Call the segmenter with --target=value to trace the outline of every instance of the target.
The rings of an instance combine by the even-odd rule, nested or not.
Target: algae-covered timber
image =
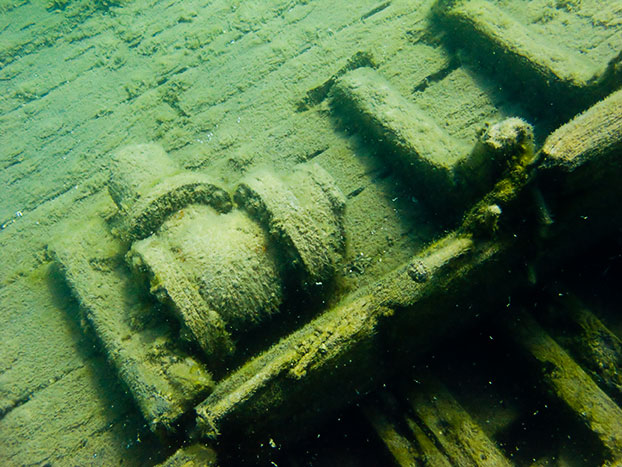
[[[469,320],[475,312],[470,301],[477,296],[478,309],[483,309],[482,296],[491,301],[504,297],[520,283],[518,274],[527,278],[525,253],[531,251],[537,243],[544,246],[564,240],[563,236],[540,238],[538,206],[531,201],[533,185],[541,167],[549,164],[546,154],[540,153],[534,160],[517,157],[518,161],[483,199],[468,212],[461,227],[379,281],[327,311],[218,383],[214,391],[197,409],[199,426],[206,437],[213,439],[225,432],[240,431],[247,433],[244,427],[263,427],[276,431],[285,418],[302,421],[317,420],[319,414],[340,407],[368,391],[387,376],[386,355],[396,352],[406,359],[419,355],[435,341]],[[612,155],[608,150],[599,150],[599,138],[592,138],[583,150],[575,154],[577,172],[582,168],[580,155],[586,152],[597,154],[596,160],[608,160]],[[500,229],[480,229],[489,223],[482,217],[482,209],[493,204],[500,207]],[[602,126],[600,118],[589,118],[581,131],[610,133],[609,128],[617,128],[619,117]],[[586,196],[584,201],[589,213],[601,212],[602,193],[595,193],[594,197]],[[569,230],[582,220],[574,215],[555,219]],[[608,111],[607,100],[586,112],[589,116]],[[575,182],[568,187],[568,191],[583,192],[582,184]],[[618,143],[607,140],[606,147],[617,147]],[[619,173],[611,170],[606,177],[617,177]],[[588,237],[579,240],[588,243]]]
[[[278,206],[294,223],[289,231],[278,222],[266,223],[267,242],[252,244],[256,254],[273,253],[292,261],[285,303],[229,323],[249,334],[230,333],[236,345],[235,362],[226,360],[215,381],[349,295],[416,257],[460,222],[461,213],[495,184],[507,161],[500,157],[485,176],[490,145],[466,171],[469,182],[445,191],[431,184],[422,190],[427,178],[388,162],[402,154],[385,136],[398,135],[396,122],[428,122],[462,147],[460,158],[495,134],[496,124],[514,116],[532,124],[538,146],[552,129],[620,84],[621,3],[592,0],[482,0],[454,1],[366,0],[341,4],[324,0],[187,1],[143,0],[120,2],[7,0],[0,2],[1,171],[0,236],[3,264],[0,273],[0,459],[2,465],[152,465],[181,448],[169,463],[209,463],[216,453],[197,447],[197,437],[185,437],[195,420],[191,401],[166,421],[176,432],[166,440],[150,434],[146,423],[155,419],[129,398],[171,396],[170,407],[180,402],[183,390],[127,384],[138,360],[149,376],[193,388],[194,366],[173,366],[179,350],[201,365],[211,366],[216,359],[198,345],[167,299],[161,272],[153,275],[151,284],[140,282],[148,268],[128,268],[125,257],[129,242],[152,236],[167,218],[189,217],[195,208],[179,208],[196,188],[207,202],[213,186],[229,201],[241,179],[246,184],[262,168],[280,182],[302,162],[313,159],[331,175],[345,196],[342,253],[309,259],[309,253],[326,245],[320,235],[296,251],[296,226],[318,234],[305,209],[291,216],[285,204]],[[462,228],[476,243],[518,235],[526,263],[513,268],[512,281],[521,282],[525,269],[533,286],[506,297],[498,314],[550,285],[541,265],[547,261],[554,273],[573,267],[580,277],[591,257],[573,260],[573,253],[621,222],[614,202],[592,211],[593,200],[619,194],[617,181],[565,187],[541,177],[517,203],[507,202],[530,171],[524,167],[469,214],[470,222]],[[477,372],[504,375],[518,383],[519,372],[507,367],[500,352],[486,352],[467,362],[472,346],[488,340],[488,314],[451,338],[433,342],[433,350],[415,361],[443,375],[438,356],[461,374],[440,378],[504,453],[519,464],[600,464],[600,452],[582,443],[591,430],[565,423],[556,407],[534,435],[532,411],[516,403],[514,416],[500,424],[497,401],[511,398],[496,386],[490,409],[472,400],[477,390],[462,385]],[[127,168],[127,177],[160,170],[164,184],[133,233],[119,223],[101,221],[98,203],[138,212],[130,196],[113,206],[105,190],[115,183],[104,173],[120,147],[151,141],[164,148],[171,165],[152,154],[149,167]],[[239,466],[241,445],[267,454],[278,464],[342,465],[344,461],[319,461],[319,449],[350,450],[348,457],[378,465],[367,426],[344,428],[339,415],[305,439],[316,447],[299,450],[258,427],[262,443],[214,444],[215,452]],[[390,104],[374,115],[384,126],[342,124],[341,118],[364,123],[360,112],[335,111],[331,88],[363,66],[373,75],[371,89],[382,80],[400,99],[400,119],[389,120]],[[381,325],[379,340],[390,349],[381,363],[396,370],[398,380],[406,379],[403,366],[419,354],[414,341]],[[580,289],[617,275],[615,233],[587,253],[610,263],[582,282]],[[440,466],[442,451],[410,416],[394,428],[410,442],[414,436]],[[555,82],[586,64],[594,82],[566,94]],[[620,335],[614,306],[607,310],[586,302],[608,329]],[[316,294],[324,280],[298,281],[314,271],[334,270],[336,283]],[[543,398],[529,381],[514,401],[539,403]],[[414,281],[424,283],[430,275],[423,262],[413,262],[407,272]],[[440,226],[429,206],[455,208],[451,222]],[[59,262],[78,301],[71,300],[53,259]],[[462,310],[479,304],[468,294],[457,303]],[[583,350],[568,353],[589,371]],[[163,330],[166,340],[148,340],[153,327]],[[597,348],[595,363],[615,364]],[[100,247],[113,244],[113,256],[101,255]],[[411,155],[422,155],[426,147],[420,140]],[[463,19],[449,17],[453,8],[467,13]],[[380,383],[392,392],[396,379]],[[50,255],[59,244],[66,255]],[[96,303],[102,320],[92,319]],[[495,285],[497,277],[478,279]],[[412,464],[405,450],[401,461]],[[80,323],[93,328],[81,333]],[[245,217],[236,207],[233,217]],[[345,411],[357,412],[354,402]]]
[[[67,234],[55,241],[53,255],[61,266],[68,284],[80,301],[84,323],[95,333],[112,364],[117,370],[121,380],[129,390],[152,430],[161,433],[173,430],[178,419],[203,397],[213,389],[213,381],[211,375],[204,365],[180,346],[172,329],[166,322],[158,320],[155,302],[146,301],[123,260],[124,244],[108,233],[105,221],[99,217],[94,217],[71,234]]]
[[[548,107],[540,101],[544,95],[555,108],[559,118],[566,119],[606,96],[618,87],[620,78],[620,56],[618,51],[611,51],[609,55],[600,56],[558,43],[524,25],[521,20],[493,2],[469,0],[439,0],[434,7],[434,18],[441,27],[458,33],[446,37],[453,48],[468,50],[482,69],[487,69],[508,87],[514,90],[528,106],[536,112],[548,113]],[[610,7],[615,12],[613,3]],[[588,30],[586,36],[593,32]]]
[[[556,194],[546,182],[551,173],[566,197],[583,192],[586,179],[593,183],[600,176],[609,178],[619,173],[614,156],[619,146],[619,118],[613,110],[618,98],[615,94],[556,132],[543,146],[563,147],[567,140],[585,134],[580,151],[568,142],[569,149],[555,154],[542,150],[534,158],[529,128],[520,120],[491,128],[482,138],[482,145],[500,143],[506,159],[503,175],[490,192],[465,213],[462,222],[455,231],[432,243],[408,261],[368,286],[349,295],[309,322],[217,382],[212,393],[196,407],[198,427],[205,438],[216,439],[222,435],[278,432],[286,418],[296,420],[300,429],[283,435],[299,436],[328,414],[375,388],[378,383],[401,370],[386,365],[387,358],[412,361],[436,343],[470,322],[478,311],[502,299],[527,279],[524,261],[543,261],[538,252],[560,242],[570,245],[586,239],[566,234],[579,222],[573,212],[555,211],[555,222],[542,224],[548,201]],[[271,238],[289,243],[289,257],[297,256],[307,278],[322,277],[317,272],[334,268],[334,260],[329,256],[317,262],[310,256],[313,252],[299,249],[298,235],[309,233],[319,241],[326,241],[334,255],[340,250],[340,214],[344,204],[337,192],[316,173],[302,170],[306,177],[315,177],[325,214],[303,216],[311,227],[297,230],[299,222],[290,220],[278,197],[294,201],[295,195],[286,188],[279,188],[274,206],[270,205],[271,188],[264,181],[279,179],[263,174],[242,183],[236,195],[237,202],[266,227]],[[600,214],[600,202],[612,192],[595,191],[581,200],[586,213]],[[155,216],[168,232],[167,223],[186,222],[183,214],[176,217]],[[313,222],[326,224],[332,233],[325,239],[317,235]],[[608,171],[600,170],[591,177],[575,175],[590,172],[593,167],[613,169]],[[117,200],[119,212],[130,212],[120,196]],[[211,203],[212,198],[197,192],[198,201]],[[160,286],[159,274],[152,274],[152,288]],[[120,232],[119,248],[123,249],[127,236]],[[392,132],[396,125],[386,124],[381,131]],[[145,410],[146,418],[157,422],[158,417]],[[219,199],[227,199],[226,192],[216,190]],[[509,150],[502,144],[508,133]],[[170,250],[176,255],[184,249],[175,247]],[[140,401],[144,391],[138,390],[135,396]],[[123,377],[122,359],[116,359]],[[565,162],[559,170],[559,153]],[[115,216],[113,225],[123,225]],[[70,261],[59,255],[60,263]],[[77,290],[78,296],[90,292]],[[306,185],[297,181],[297,189]],[[191,284],[184,290],[195,290]],[[485,150],[479,147],[472,154]],[[565,227],[556,232],[557,225]]]
[[[409,391],[406,396],[414,412],[421,420],[427,432],[432,434],[436,442],[446,454],[452,465],[487,466],[511,466],[512,464],[499,449],[454,398],[441,381],[428,375],[422,387]]]
[[[607,453],[607,457],[612,460],[614,465],[622,459],[622,410],[606,393],[602,391],[583,369],[539,326],[535,320],[526,313],[518,313],[507,325],[511,336],[528,354],[541,373],[543,381],[559,399],[571,409],[591,431],[597,435]]]
[[[622,375],[618,370],[622,365],[622,342],[618,336],[608,329],[595,313],[591,310],[577,297],[571,293],[564,291],[558,293],[546,310],[540,310],[537,316],[546,330],[584,369],[600,387],[604,390],[619,404],[622,399]]]

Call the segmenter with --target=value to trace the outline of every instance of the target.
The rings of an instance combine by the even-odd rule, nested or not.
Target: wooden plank
[[[560,297],[554,298],[552,303],[538,317],[547,330],[564,349],[568,351],[577,362],[581,364],[586,371],[602,389],[618,403],[622,403],[622,341],[594,314],[592,310],[571,293],[567,293]]]
[[[406,396],[414,412],[421,420],[429,432],[433,435],[451,461],[452,465],[471,466],[508,466],[512,465],[491,439],[488,438],[482,429],[459,404],[441,382],[431,375],[427,375],[422,378],[423,383],[412,390],[408,391]]]
[[[63,296],[64,289],[52,265],[46,263],[28,276],[0,290],[0,376],[0,417],[29,400],[33,395],[49,386],[84,364],[84,359],[92,356],[93,350],[88,340],[84,339],[77,325],[75,311],[75,304],[69,303],[66,310],[59,309],[62,302],[68,301],[69,297]]]
[[[543,383],[550,388],[555,397],[568,407],[576,417],[591,431],[596,435],[611,458],[619,461],[622,457],[622,409],[614,403],[608,395],[604,393],[576,362],[545,332],[529,314],[523,312],[518,314],[512,321],[507,323],[511,335],[515,342],[526,351],[530,359],[541,372]]]
[[[370,404],[363,408],[364,415],[371,424],[374,430],[391,455],[396,465],[400,467],[415,467],[422,464],[417,462],[418,453],[413,445],[404,435],[400,433],[396,425],[384,414],[380,408]]]
[[[85,320],[89,323],[104,347],[107,356],[116,368],[120,378],[128,387],[153,432],[168,430],[173,432],[176,421],[197,402],[211,392],[213,384],[210,374],[199,361],[182,350],[177,343],[177,335],[171,329],[164,316],[154,315],[155,304],[143,301],[140,285],[133,278],[123,259],[125,252],[124,243],[110,234],[104,220],[96,216],[81,222],[80,226],[69,226],[67,234],[55,240],[51,247],[67,281],[79,301]]]
[[[547,9],[545,5],[531,7],[528,2],[500,2],[460,0],[456,2],[445,1],[439,2],[436,11],[436,17],[451,34],[447,35],[448,42],[455,48],[466,49],[475,58],[478,67],[489,72],[522,100],[529,109],[536,114],[543,115],[557,123],[563,122],[576,113],[588,107],[617,88],[620,77],[619,63],[622,56],[618,37],[617,45],[611,46],[614,42],[593,28],[599,13],[594,8],[588,9],[569,7],[564,15],[561,11],[565,8]],[[615,29],[619,38],[622,30],[618,25],[611,24],[610,28]],[[590,50],[604,48],[608,50],[603,57],[602,50],[594,53]],[[590,43],[589,35],[596,39],[601,44]],[[580,40],[581,30],[586,38]],[[564,41],[555,40],[560,36],[564,37]],[[544,98],[550,105],[543,105]],[[547,23],[544,28],[539,23]],[[587,19],[593,17],[592,23]]]
[[[451,467],[451,462],[414,420],[410,413],[401,410],[405,406],[388,391],[380,391],[379,395],[368,402],[362,409],[365,416],[393,458],[395,464],[401,467],[420,466],[426,466],[430,465],[444,467]]]
[[[13,410],[0,420],[0,463],[10,466],[17,465],[49,464],[74,465],[117,465],[123,463],[142,465],[150,460],[157,463],[164,455],[136,411],[130,398],[125,394],[102,358],[84,361],[84,366],[75,369],[59,380],[35,394],[24,404]]]

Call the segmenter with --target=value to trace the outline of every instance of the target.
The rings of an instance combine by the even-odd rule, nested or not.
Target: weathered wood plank
[[[150,459],[155,462],[162,458],[162,454],[154,444],[149,432],[136,412],[130,399],[124,394],[114,376],[102,359],[84,360],[84,365],[72,371],[62,378],[32,396],[28,402],[13,410],[0,420],[0,462],[4,465],[42,465],[46,464],[105,465],[124,463],[142,465]]]
[[[585,372],[537,323],[530,315],[525,312],[517,315],[512,321],[507,323],[511,335],[518,345],[527,352],[532,362],[541,372],[544,383],[561,402],[566,405],[585,426],[596,435],[611,458],[619,461],[622,457],[622,410],[596,384]]]

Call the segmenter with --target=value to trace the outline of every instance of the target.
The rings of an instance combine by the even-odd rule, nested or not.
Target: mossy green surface
[[[50,250],[63,274],[65,280],[78,300],[85,334],[94,333],[93,339],[99,342],[103,351],[117,371],[120,379],[134,397],[150,428],[155,432],[174,431],[175,423],[195,403],[211,391],[213,384],[211,376],[202,363],[182,350],[175,332],[168,324],[166,319],[140,288],[140,283],[134,279],[124,261],[126,246],[124,242],[111,235],[105,222],[97,215],[80,223],[68,226],[63,236],[51,241]]]
[[[532,112],[547,116],[559,124],[616,89],[620,74],[618,47],[614,45],[620,7],[614,2],[605,7],[598,1],[573,2],[541,1],[494,2],[474,0],[439,1],[434,9],[437,20],[459,33],[446,38],[453,46],[470,54],[481,69],[486,70],[520,98]],[[549,105],[542,105],[542,94],[537,89],[542,90]],[[557,115],[550,112],[549,106],[555,107]]]
[[[87,381],[86,373],[100,367],[101,360],[90,356],[79,332],[65,333],[69,297],[54,298],[45,284],[29,282],[30,272],[50,260],[45,248],[51,238],[60,233],[58,225],[72,217],[79,221],[89,214],[110,218],[111,212],[101,208],[109,154],[117,148],[131,143],[160,142],[181,167],[209,167],[210,174],[232,186],[250,167],[267,164],[282,171],[319,153],[326,166],[346,169],[338,181],[339,187],[370,185],[373,178],[347,141],[332,131],[332,122],[319,107],[297,113],[296,106],[308,91],[341,69],[362,49],[378,57],[380,63],[401,61],[395,56],[408,41],[399,30],[424,28],[419,22],[427,12],[411,2],[398,2],[363,21],[359,19],[378,6],[373,0],[335,7],[333,1],[257,2],[242,5],[224,1],[205,2],[133,1],[99,11],[94,2],[70,1],[64,10],[47,11],[45,2],[1,2],[2,42],[0,80],[3,92],[0,107],[2,125],[0,239],[4,267],[0,271],[2,294],[2,322],[8,324],[2,347],[12,410],[2,418],[0,460],[10,463],[25,463],[33,459],[31,446],[41,445],[42,458],[57,463],[150,463],[156,444],[141,433],[141,442],[136,442],[139,410],[117,405],[108,411],[98,412],[99,399],[117,379],[114,369],[100,370],[103,380]],[[45,388],[54,380],[57,388],[65,388],[66,368],[78,365],[89,371],[74,373],[89,395],[74,421],[67,420],[67,435],[59,438],[53,430],[37,429],[23,418],[24,430],[20,431],[9,421],[29,414],[35,395],[47,406],[53,402]],[[386,182],[381,195],[370,198],[365,206],[383,206],[351,227],[362,233],[381,223],[389,223],[394,246],[386,248],[384,240],[351,248],[350,262],[363,250],[382,268],[391,267],[393,252],[411,251],[422,241],[404,235],[411,227],[401,223],[391,201],[395,186]],[[61,411],[76,404],[70,390],[52,400]],[[84,439],[94,432],[101,433],[82,449],[75,449],[69,438]],[[347,283],[352,287],[369,281],[371,276],[358,274]],[[127,414],[135,423],[124,427],[119,414]],[[54,413],[41,410],[42,427]],[[108,457],[92,457],[105,449]],[[30,401],[22,395],[34,394]]]
[[[95,214],[107,220],[112,214],[105,191],[109,154],[123,145],[155,141],[163,146],[180,168],[207,170],[218,183],[231,188],[248,172],[262,165],[285,173],[301,162],[313,159],[332,174],[347,200],[345,227],[346,242],[338,293],[327,308],[346,294],[363,288],[407,262],[432,239],[442,237],[433,215],[400,180],[355,133],[339,126],[324,97],[330,85],[352,67],[373,66],[409,102],[420,107],[438,125],[471,147],[477,126],[515,114],[520,105],[463,64],[462,57],[447,50],[428,22],[432,0],[338,3],[326,0],[212,1],[133,0],[119,4],[74,0],[48,11],[49,2],[0,1],[0,20],[0,148],[0,243],[3,266],[0,270],[1,376],[0,461],[6,464],[152,464],[170,454],[162,443],[146,435],[140,413],[120,387],[115,373],[76,326],[77,308],[51,267],[46,245],[67,226]],[[598,34],[588,35],[572,28],[573,42],[589,36],[588,48],[607,58],[620,26],[615,7],[596,9],[597,2],[559,2],[553,21],[540,23],[549,36],[581,6],[584,20],[594,19]],[[340,370],[327,369],[320,379],[360,377],[349,365],[350,356],[372,353],[379,337],[370,332],[374,323],[353,312],[352,321],[344,321],[329,349]],[[371,339],[359,347],[342,346],[339,336],[358,331]],[[396,283],[426,279],[426,270],[417,262]],[[274,398],[285,402],[287,390],[278,387],[262,396],[264,410]],[[513,183],[499,188],[500,199],[512,200]],[[321,363],[322,358],[298,365],[296,376]],[[502,7],[512,15],[510,9],[530,2],[504,2]],[[328,336],[306,341],[319,349]],[[172,369],[179,381],[187,380],[188,372]],[[390,312],[384,307],[378,318]]]
[[[597,435],[610,460],[616,462],[622,457],[622,411],[606,393],[602,391],[581,367],[526,313],[521,313],[512,321],[508,324],[514,339],[528,352],[535,365],[542,373],[543,381],[560,401],[566,405],[589,429]]]

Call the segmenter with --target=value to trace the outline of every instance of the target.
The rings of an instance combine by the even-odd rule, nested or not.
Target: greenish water
[[[622,2],[589,0],[330,1],[326,0],[121,0],[0,1],[0,465],[142,465],[220,462],[227,465],[384,465],[431,464],[596,465],[622,456],[622,429],[619,420],[622,323],[616,313],[619,264],[616,155],[622,138],[617,94],[621,81]],[[508,324],[523,311],[536,317],[552,353],[542,357]],[[613,93],[597,111],[548,140],[553,131]],[[576,387],[556,380],[555,358],[560,358]],[[144,156],[118,163],[119,154],[134,154],[151,143]],[[540,159],[547,161],[551,178],[541,175]],[[558,296],[577,296],[577,302],[556,302]],[[605,411],[584,413],[594,401]],[[177,449],[201,443],[174,457]]]

